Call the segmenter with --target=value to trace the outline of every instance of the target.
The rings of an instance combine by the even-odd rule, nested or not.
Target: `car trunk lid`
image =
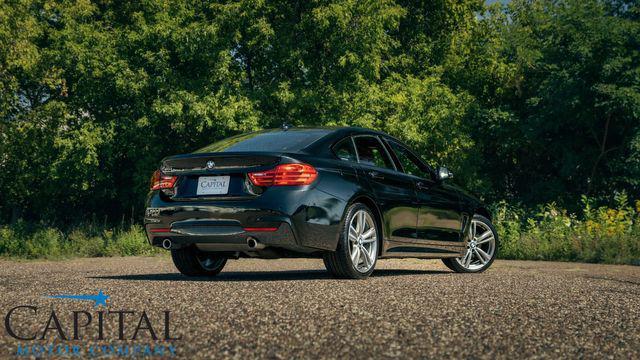
[[[184,200],[234,199],[259,196],[262,191],[254,187],[247,179],[247,173],[271,169],[283,159],[279,154],[269,154],[257,152],[245,153],[201,153],[173,156],[164,159],[161,164],[162,174],[179,176],[172,199],[177,201]]]

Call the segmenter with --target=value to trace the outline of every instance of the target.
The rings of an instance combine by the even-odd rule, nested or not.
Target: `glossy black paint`
[[[383,133],[359,128],[345,128],[313,129],[295,128],[287,130],[270,130],[265,132],[271,137],[294,135],[296,141],[288,151],[273,151],[277,144],[268,144],[270,151],[242,149],[242,143],[235,146],[243,151],[225,151],[224,146],[215,144],[193,153],[165,158],[159,165],[164,174],[179,176],[175,189],[151,191],[148,196],[145,226],[150,243],[158,247],[163,239],[170,238],[177,247],[195,245],[204,250],[226,252],[233,256],[314,256],[326,251],[334,251],[337,245],[339,229],[348,205],[354,202],[363,202],[372,209],[377,217],[383,237],[379,257],[445,257],[458,256],[465,250],[469,219],[475,213],[489,215],[480,201],[449,182],[438,180],[434,172],[426,164],[422,163],[428,174],[422,177],[406,173],[388,141],[398,141]],[[278,164],[305,163],[313,165],[318,172],[317,180],[309,186],[276,186],[264,188],[254,186],[247,178],[247,172],[269,170]],[[391,163],[384,167],[339,159],[331,149],[341,139],[373,136],[380,143]],[[229,194],[220,196],[195,196],[195,190],[198,176],[230,175]],[[266,248],[258,250],[249,248],[245,242],[248,236],[256,238]],[[244,231],[249,227],[264,227],[277,228],[276,232],[260,232]],[[252,139],[253,134],[245,134],[228,142],[233,145],[244,139]],[[212,169],[207,169],[205,165],[210,159],[217,165]],[[152,229],[171,229],[163,233],[152,232]],[[311,139],[309,144],[301,143],[306,139]],[[208,152],[214,148],[222,151]]]

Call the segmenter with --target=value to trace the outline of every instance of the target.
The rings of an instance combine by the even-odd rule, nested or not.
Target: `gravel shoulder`
[[[189,279],[177,274],[168,257],[129,257],[26,262],[0,260],[0,309],[3,319],[10,309],[21,304],[38,307],[36,315],[23,310],[11,319],[21,334],[41,334],[53,309],[65,330],[73,328],[72,311],[84,310],[93,314],[103,308],[94,308],[90,302],[46,298],[53,294],[97,294],[99,289],[110,296],[107,310],[130,310],[135,312],[125,323],[125,335],[129,339],[144,310],[158,333],[162,333],[164,311],[171,311],[171,337],[182,337],[174,341],[153,341],[146,330],[135,340],[118,341],[115,317],[106,322],[104,340],[98,340],[96,321],[83,329],[83,340],[59,341],[50,330],[44,340],[20,341],[12,338],[4,327],[0,339],[0,358],[15,356],[18,344],[69,344],[83,347],[105,344],[127,344],[174,345],[178,358],[396,358],[540,358],[575,357],[590,358],[640,358],[640,267],[547,262],[496,261],[491,269],[482,274],[454,274],[439,262],[411,259],[379,261],[372,278],[362,281],[331,279],[325,272],[321,260],[299,259],[262,260],[244,259],[229,262],[219,277],[208,279]]]

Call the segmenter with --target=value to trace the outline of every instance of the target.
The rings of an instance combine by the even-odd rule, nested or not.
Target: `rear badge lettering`
[[[160,214],[160,209],[158,208],[147,208],[146,212],[146,216],[149,217],[158,217]]]

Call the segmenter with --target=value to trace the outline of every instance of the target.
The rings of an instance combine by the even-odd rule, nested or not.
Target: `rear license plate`
[[[228,192],[230,176],[203,176],[198,178],[197,195],[214,195],[227,194]]]

